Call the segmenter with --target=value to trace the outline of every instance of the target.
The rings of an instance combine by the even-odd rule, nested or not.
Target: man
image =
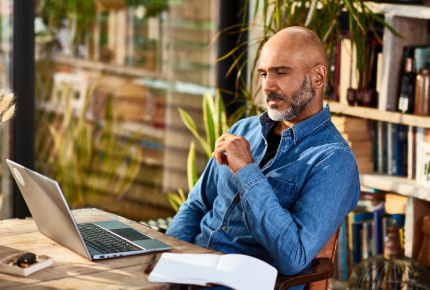
[[[360,189],[359,178],[355,157],[348,145],[331,121],[329,107],[323,104],[323,90],[327,75],[327,59],[324,47],[319,39],[312,31],[297,26],[281,30],[267,42],[261,52],[259,70],[262,77],[262,89],[266,96],[268,110],[259,117],[252,117],[241,120],[217,140],[215,151],[204,172],[168,228],[167,234],[224,253],[240,253],[256,257],[277,267],[280,273],[290,275],[310,267],[313,259],[328,241],[348,214],[357,204]]]

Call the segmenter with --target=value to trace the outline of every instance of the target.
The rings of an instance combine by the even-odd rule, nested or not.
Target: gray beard
[[[276,105],[272,106],[268,106],[268,114],[270,118],[274,121],[287,121],[295,118],[301,114],[310,104],[313,100],[315,96],[315,91],[312,87],[311,79],[310,78],[310,74],[306,74],[303,82],[301,87],[292,94],[290,100],[288,109],[282,110],[278,110]],[[286,96],[273,93],[268,93],[270,94],[266,94],[266,102],[271,99],[276,99],[287,100]]]

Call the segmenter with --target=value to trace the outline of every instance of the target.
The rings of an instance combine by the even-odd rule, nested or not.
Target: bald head
[[[307,29],[299,27],[290,27],[279,32],[267,41],[262,50],[260,56],[259,68],[258,70],[262,79],[262,89],[266,96],[266,102],[268,106],[268,114],[271,119],[277,121],[283,121],[282,126],[291,126],[305,119],[322,110],[323,106],[324,87],[327,75],[327,58],[325,50],[321,42],[315,33]]]
[[[267,41],[263,50],[267,48],[271,50],[276,50],[288,52],[290,56],[296,58],[303,63],[303,67],[306,71],[318,65],[323,65],[327,70],[328,63],[325,49],[320,39],[315,33],[308,29],[301,27],[290,27],[280,31]]]

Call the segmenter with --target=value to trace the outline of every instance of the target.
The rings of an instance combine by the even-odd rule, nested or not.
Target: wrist
[[[234,166],[230,167],[230,171],[231,170],[233,174],[236,174],[237,170],[238,171],[247,165],[252,163],[254,162],[244,162],[242,163],[237,165],[233,167]]]

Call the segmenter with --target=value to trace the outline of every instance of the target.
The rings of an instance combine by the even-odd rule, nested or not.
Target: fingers
[[[213,156],[217,161],[219,165],[224,165],[222,164],[228,165],[228,161],[226,155],[224,154],[225,150],[226,152],[225,147],[221,146],[223,145],[219,143],[215,145],[217,146],[212,154],[212,158]]]
[[[234,135],[227,133],[222,134],[217,140],[215,144],[215,149],[213,153],[212,152],[212,157],[216,159],[219,165],[223,165],[223,164],[228,166],[228,160],[225,154],[226,150],[227,142],[228,144],[227,138],[230,138],[230,135],[234,136]]]
[[[212,157],[216,159],[218,164],[221,165],[227,165],[227,166],[229,165],[228,162],[226,155],[222,153],[213,152],[212,155]]]
[[[215,158],[219,165],[228,165],[233,174],[241,168],[246,165],[253,162],[252,154],[250,150],[250,145],[248,141],[243,137],[234,135],[229,133],[225,133],[217,139],[212,157]]]

